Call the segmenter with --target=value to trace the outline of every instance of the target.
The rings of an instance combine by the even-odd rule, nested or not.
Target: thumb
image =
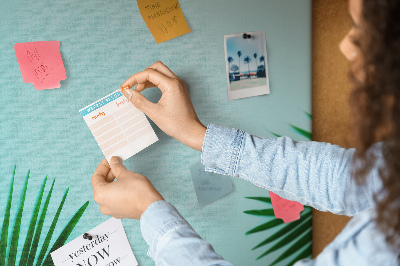
[[[123,92],[124,96],[128,99],[129,99],[132,104],[141,111],[145,113],[145,114],[149,116],[149,114],[153,108],[155,104],[150,101],[144,96],[139,92],[135,90],[131,89],[124,89]]]
[[[120,157],[114,156],[110,159],[110,167],[112,172],[117,179],[123,177],[124,173],[128,171],[124,165],[122,164],[122,160]]]

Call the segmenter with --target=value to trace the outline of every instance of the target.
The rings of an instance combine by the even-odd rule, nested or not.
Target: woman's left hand
[[[106,159],[102,160],[95,171],[92,177],[92,184],[94,192],[94,200],[100,205],[100,209],[103,214],[112,216],[119,219],[126,218],[139,219],[143,213],[153,202],[164,199],[161,194],[157,191],[148,178],[142,175],[126,169],[119,157],[112,157],[109,165]]]

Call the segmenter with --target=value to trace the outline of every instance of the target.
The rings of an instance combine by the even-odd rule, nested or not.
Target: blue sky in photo
[[[240,59],[240,68],[241,72],[248,72],[248,65],[244,62],[244,58],[248,55],[251,59],[250,66],[250,71],[252,72],[256,71],[255,59],[253,55],[257,52],[257,65],[261,65],[259,58],[263,55],[266,59],[265,50],[266,50],[265,43],[264,35],[261,31],[260,33],[252,33],[251,39],[244,39],[241,34],[238,36],[230,37],[226,39],[227,57],[232,56],[233,60],[230,65],[235,64],[239,66],[239,62],[238,51],[242,52]]]

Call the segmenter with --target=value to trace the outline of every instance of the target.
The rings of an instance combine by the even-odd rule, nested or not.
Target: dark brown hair
[[[379,174],[382,181],[383,187],[375,196],[377,214],[376,222],[380,230],[386,237],[387,244],[400,251],[400,18],[400,0],[363,0],[362,7],[362,23],[359,37],[354,41],[361,51],[362,63],[358,66],[354,65],[350,75],[354,89],[352,93],[350,102],[352,107],[354,120],[353,127],[357,143],[357,149],[355,160],[359,164],[355,164],[354,175],[355,179],[361,184],[375,164],[377,155],[371,154],[368,150],[375,142],[382,142],[382,157],[384,164],[379,170]],[[361,79],[359,74],[360,70],[363,73]]]

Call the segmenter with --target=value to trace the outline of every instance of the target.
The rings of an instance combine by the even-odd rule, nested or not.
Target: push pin
[[[251,35],[249,34],[244,33],[243,36],[244,39],[250,39],[251,37]]]
[[[84,239],[92,240],[93,238],[93,236],[87,233],[83,234],[83,236]]]

